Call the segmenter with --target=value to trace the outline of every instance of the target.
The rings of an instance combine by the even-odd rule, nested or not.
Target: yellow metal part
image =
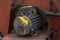
[[[28,25],[28,20],[26,19],[22,16],[18,16],[18,18],[25,24],[23,25]]]
[[[23,23],[25,25],[24,30],[24,35],[26,33],[26,29],[25,28],[27,24],[28,26],[28,20],[26,19],[22,16],[18,16],[18,17]]]

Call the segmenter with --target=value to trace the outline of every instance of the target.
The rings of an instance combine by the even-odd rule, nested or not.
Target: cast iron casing
[[[14,22],[14,28],[18,36],[19,35],[24,35],[31,34],[31,35],[35,33],[36,31],[37,33],[37,29],[38,30],[43,27],[43,26],[47,21],[46,16],[42,15],[40,15],[39,10],[37,7],[31,6],[23,6],[25,7],[20,7],[18,12],[20,13],[18,15],[15,19]],[[22,29],[18,26],[24,24],[21,22],[22,21],[18,19],[18,16],[21,16],[22,16],[29,21],[29,22],[26,28],[24,29],[26,29],[26,33],[24,33],[24,31],[19,29]],[[24,25],[23,26],[24,28]]]

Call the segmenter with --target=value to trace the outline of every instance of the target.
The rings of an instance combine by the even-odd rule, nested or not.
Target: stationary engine
[[[46,16],[43,17],[43,15],[40,15],[39,11],[39,12],[37,7],[34,7],[34,6],[23,6],[23,7],[20,7],[18,11],[19,12],[14,21],[14,28],[17,34],[17,35],[22,35],[23,37],[24,35],[28,35],[29,33],[31,35],[38,31],[36,31],[43,27],[44,24],[46,24],[47,21],[47,17]],[[41,14],[43,14],[41,13]]]

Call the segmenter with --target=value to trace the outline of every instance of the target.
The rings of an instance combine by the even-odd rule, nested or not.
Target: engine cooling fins
[[[37,11],[37,7],[31,6],[22,6],[24,7],[20,7],[19,10],[19,15],[15,18],[14,22],[14,26],[13,24],[15,30],[17,34],[18,35],[22,35],[22,36],[30,34],[31,35],[36,32],[38,32],[36,31],[43,27],[43,25],[47,22],[47,18],[45,22],[44,23],[44,18],[42,16],[44,15],[37,14],[40,12]]]

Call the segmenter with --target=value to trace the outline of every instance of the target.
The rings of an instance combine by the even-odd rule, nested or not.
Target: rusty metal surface
[[[3,37],[3,40],[45,40],[46,39],[48,35],[47,36],[48,32],[46,31],[49,31],[45,29],[43,30],[36,36],[27,36],[25,37],[17,36],[15,32],[11,32],[13,33],[7,35]]]
[[[1,31],[3,35],[5,35],[9,32],[8,31],[9,19],[10,12],[9,14],[10,6],[10,0],[0,0],[0,33]]]

